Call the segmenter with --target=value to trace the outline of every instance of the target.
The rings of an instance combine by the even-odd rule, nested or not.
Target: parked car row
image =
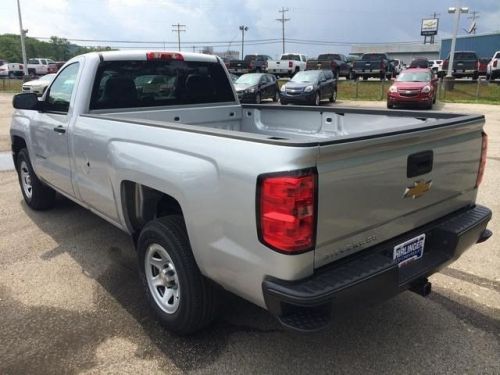
[[[49,74],[55,73],[64,65],[65,61],[59,61],[57,62],[51,59],[47,58],[32,58],[28,60],[27,66],[27,70],[30,77],[34,78],[39,76],[43,76]],[[0,60],[0,77],[7,78],[20,78],[24,77],[24,65],[20,63],[10,63],[4,60]]]

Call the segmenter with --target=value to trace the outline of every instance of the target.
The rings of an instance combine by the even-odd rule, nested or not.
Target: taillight
[[[480,163],[478,171],[476,183],[476,187],[477,187],[481,184],[483,177],[485,169],[487,154],[488,141],[488,137],[486,133],[482,131],[482,141],[481,152]]]
[[[276,174],[260,175],[257,182],[257,225],[259,240],[265,245],[276,251],[288,254],[295,254],[305,252],[313,249],[315,245],[317,204],[317,171],[313,169],[303,170]]]
[[[495,60],[493,63],[493,67],[497,67],[498,60]]]
[[[291,61],[289,61],[288,66],[290,68],[294,67],[293,66],[293,62]]]
[[[173,60],[184,61],[184,58],[182,54],[169,52],[146,52],[146,57],[148,61],[155,60]]]

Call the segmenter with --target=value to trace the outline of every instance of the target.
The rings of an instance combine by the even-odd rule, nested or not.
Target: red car
[[[401,72],[390,87],[387,93],[387,108],[392,108],[399,105],[417,105],[425,107],[427,109],[432,109],[432,105],[436,102],[438,80],[430,69],[414,68],[410,68]]]

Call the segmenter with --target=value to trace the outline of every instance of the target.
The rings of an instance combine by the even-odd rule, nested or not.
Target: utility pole
[[[244,57],[244,34],[247,30],[248,32],[248,27],[244,25],[240,25],[242,26],[239,26],[239,31],[240,29],[242,33],[242,37],[241,54],[241,59],[245,58]]]
[[[19,22],[20,32],[20,36],[22,53],[23,63],[23,68],[24,78],[25,80],[28,76],[27,58],[25,45],[25,41],[24,39],[27,32],[28,31],[23,29],[21,12],[20,1],[21,0],[17,0],[18,12]]]
[[[430,38],[430,44],[434,44],[435,40],[435,35],[431,35]],[[435,12],[434,12],[432,17],[434,18],[432,19],[436,19],[438,18],[440,14]],[[425,45],[425,42],[424,43]]]
[[[471,14],[472,15],[467,18],[471,20],[472,20],[471,26],[469,30],[466,31],[470,34],[476,34],[477,28],[476,20],[481,17],[478,16],[479,12],[477,11],[472,11]]]
[[[287,8],[282,7],[281,10],[278,10],[280,14],[281,12],[281,18],[275,19],[278,21],[282,23],[282,52],[284,55],[285,51],[285,22],[290,21],[290,18],[285,18],[285,13],[289,11],[289,9]]]
[[[182,32],[186,32],[185,27],[187,26],[178,23],[171,26],[173,27],[172,32],[177,32],[178,40],[178,51],[181,51],[180,34]]]

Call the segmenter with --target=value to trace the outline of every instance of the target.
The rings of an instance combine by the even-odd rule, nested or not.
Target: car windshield
[[[428,72],[401,72],[397,79],[398,82],[429,82],[431,79],[431,74]]]
[[[379,61],[386,57],[382,54],[365,54],[361,59],[361,60],[368,61]]]
[[[300,61],[300,56],[298,55],[290,54],[286,54],[288,55],[283,55],[281,56],[281,60],[291,60]]]
[[[341,60],[340,55],[336,54],[322,54],[318,56],[318,60]]]
[[[296,73],[292,79],[291,78],[291,82],[316,82],[320,73],[319,71],[303,71]]]
[[[476,55],[474,53],[458,52],[456,53],[455,54],[455,59],[466,60],[473,60],[477,59]]]
[[[254,85],[258,83],[260,79],[261,75],[259,74],[244,74],[237,79],[235,83],[240,84],[247,84]]]
[[[39,78],[40,81],[48,81],[50,82],[54,78],[56,74],[49,74],[45,75]]]

